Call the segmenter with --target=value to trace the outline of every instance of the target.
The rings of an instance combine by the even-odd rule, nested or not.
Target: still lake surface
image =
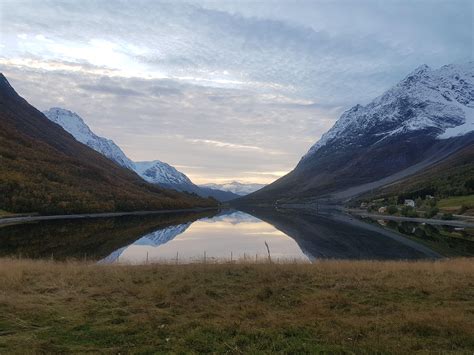
[[[244,212],[235,210],[175,213],[155,215],[69,220],[52,220],[0,227],[0,257],[23,257],[62,260],[71,259],[81,259],[94,260],[101,263],[116,263],[139,264],[157,262],[177,263],[202,262],[222,262],[234,260],[267,261],[269,252],[273,261],[294,261],[309,262],[320,259],[354,259],[377,260],[424,259],[458,256],[474,256],[474,231],[467,229],[403,222],[363,220],[335,211],[324,211],[316,214],[295,210],[253,210]]]

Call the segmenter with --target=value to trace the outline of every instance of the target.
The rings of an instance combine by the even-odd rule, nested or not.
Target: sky
[[[268,183],[290,171],[307,151],[344,111],[356,104],[366,104],[423,64],[436,68],[445,64],[470,62],[474,59],[473,29],[474,7],[472,0],[324,1],[160,1],[142,0],[126,1],[92,0],[70,1],[46,0],[38,1],[0,0],[0,69],[20,95],[40,110],[60,106],[78,113],[95,133],[114,140],[133,161],[161,159],[188,175],[195,183],[224,182],[234,180],[257,183]]]

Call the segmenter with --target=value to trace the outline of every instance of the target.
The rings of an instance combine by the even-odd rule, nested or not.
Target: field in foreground
[[[347,262],[329,261],[312,264],[261,264],[102,266],[90,264],[0,259],[0,353],[49,352],[182,352],[250,353],[280,352],[303,353],[319,351],[378,352],[408,353],[418,351],[453,352],[472,352],[474,348],[474,259],[460,259],[432,262]]]

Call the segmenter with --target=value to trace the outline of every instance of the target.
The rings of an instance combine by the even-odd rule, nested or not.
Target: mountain
[[[203,197],[212,197],[223,202],[237,198],[240,196],[228,191],[223,191],[217,188],[211,188],[204,186],[197,186],[183,173],[166,163],[156,160],[155,161],[135,162],[135,169],[138,174],[143,177],[146,181],[157,184],[164,187],[175,189],[179,191],[185,191],[196,194]]]
[[[201,187],[205,187],[224,191],[228,191],[240,196],[244,196],[254,192],[264,187],[266,184],[248,183],[243,183],[236,181],[221,184],[211,183],[199,185]]]
[[[411,73],[395,86],[365,106],[357,105],[342,114],[335,124],[307,153],[292,172],[255,193],[244,198],[242,202],[272,201],[282,199],[327,198],[333,200],[346,200],[365,192],[375,189],[414,174],[442,161],[462,149],[473,149],[474,137],[474,62],[461,65],[447,65],[435,70],[423,65]]]
[[[98,136],[90,130],[81,117],[75,113],[62,108],[55,107],[43,112],[45,116],[62,127],[80,142],[86,145],[122,166],[129,169],[134,170],[135,165],[115,143],[111,140]]]
[[[78,114],[62,108],[54,107],[44,112],[45,116],[62,127],[78,141],[88,146],[121,166],[134,171],[146,181],[160,186],[166,188],[193,193],[206,198],[210,196],[220,201],[227,201],[236,198],[240,196],[227,191],[221,191],[218,189],[205,187],[201,188],[194,184],[187,176],[170,165],[164,162],[157,160],[152,161],[136,162],[131,161],[125,154],[112,140],[96,135]]]
[[[143,177],[147,181],[165,187],[174,189],[180,191],[184,191],[196,194],[203,197],[212,197],[219,201],[223,202],[238,198],[240,196],[228,191],[222,191],[221,189],[195,185],[187,176],[168,164],[157,160],[153,161],[137,162],[135,164],[135,169],[139,175]]]
[[[69,213],[146,210],[215,206],[213,201],[168,190],[146,183],[135,173],[116,164],[77,140],[60,126],[50,120],[16,93],[4,76],[0,73],[0,209],[12,212]]]
[[[147,181],[155,184],[164,185],[175,186],[179,190],[179,186],[194,185],[191,181],[187,176],[168,164],[158,160],[153,161],[135,162],[135,171]]]

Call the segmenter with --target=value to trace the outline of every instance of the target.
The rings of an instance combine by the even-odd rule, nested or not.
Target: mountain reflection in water
[[[317,214],[298,210],[252,209],[245,212],[232,210],[191,213],[174,213],[159,215],[136,216],[76,220],[59,220],[0,227],[0,256],[65,259],[69,258],[95,260],[105,263],[115,262],[137,264],[151,262],[177,262],[182,263],[207,260],[206,262],[235,260],[260,261],[268,260],[268,248],[273,261],[290,260],[309,261],[332,258],[343,259],[390,260],[438,258],[446,254],[434,244],[433,238],[427,243],[422,239],[405,236],[398,230],[391,230],[376,223],[368,223],[336,211],[323,211]],[[461,256],[463,250],[472,250],[472,241],[465,241],[462,248],[455,249]]]
[[[239,260],[258,261],[268,261],[268,251],[266,245],[268,245],[272,257],[275,261],[289,260],[308,261],[308,257],[303,253],[296,242],[269,224],[262,221],[245,213],[236,211],[226,211],[225,213],[214,217],[200,220],[193,223],[167,228],[161,231],[164,237],[155,240],[153,233],[145,236],[128,246],[102,260],[102,262],[116,262],[138,264],[149,262],[176,262],[183,263],[198,261],[203,262]]]

